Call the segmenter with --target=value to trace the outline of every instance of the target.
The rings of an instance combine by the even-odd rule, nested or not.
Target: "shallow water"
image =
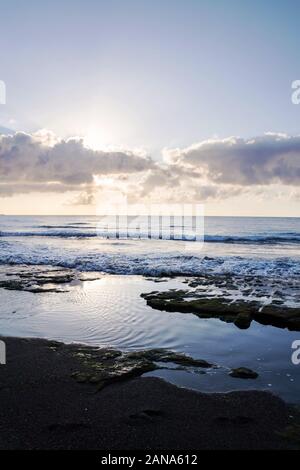
[[[7,264],[20,265],[46,265],[73,268],[79,271],[96,271],[103,274],[101,280],[90,282],[80,282],[67,293],[46,293],[38,294],[0,289],[0,332],[4,335],[33,336],[103,346],[109,345],[120,349],[168,348],[216,363],[221,367],[200,375],[195,372],[160,370],[151,374],[162,376],[177,384],[205,391],[218,391],[255,388],[270,389],[289,401],[300,402],[300,366],[291,364],[292,342],[300,337],[300,333],[252,323],[248,330],[240,330],[232,324],[215,319],[204,320],[190,314],[160,312],[148,307],[140,294],[148,291],[187,287],[179,276],[162,284],[146,280],[143,276],[171,275],[176,276],[229,275],[240,287],[232,293],[225,290],[222,295],[247,296],[259,295],[259,299],[266,304],[275,301],[294,307],[300,306],[300,218],[205,217],[204,244],[177,240],[121,239],[99,237],[99,218],[95,216],[50,216],[38,217],[0,216],[0,263],[5,271]],[[229,367],[249,366],[260,374],[257,380],[234,379],[228,376]],[[181,233],[181,219],[174,218],[172,229],[176,233]]]
[[[300,339],[300,333],[262,325],[253,321],[249,330],[240,330],[232,324],[215,319],[202,320],[191,314],[171,313],[154,310],[146,305],[145,300],[140,297],[140,293],[173,288],[183,288],[182,278],[177,278],[170,281],[157,283],[138,276],[103,275],[100,280],[79,283],[66,293],[52,293],[34,294],[27,292],[1,290],[0,329],[2,335],[7,335],[50,338],[67,342],[83,342],[90,345],[109,346],[127,350],[162,347],[168,348],[216,363],[220,368],[208,371],[205,375],[192,372],[162,370],[150,374],[163,377],[179,385],[203,391],[224,391],[240,389],[269,389],[291,402],[300,402],[300,366],[293,365],[291,359],[292,350],[291,345],[295,339]],[[258,379],[254,380],[235,379],[228,376],[229,368],[241,366],[250,367],[259,373]]]

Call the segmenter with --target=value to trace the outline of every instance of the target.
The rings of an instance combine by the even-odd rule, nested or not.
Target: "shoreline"
[[[160,371],[150,363],[147,376],[159,377],[177,385],[204,392],[226,392],[234,390],[271,390],[289,403],[299,403],[299,370],[291,361],[291,344],[300,337],[294,328],[287,329],[278,319],[286,317],[290,326],[297,327],[295,320],[299,322],[299,309],[284,309],[279,293],[274,301],[274,307],[267,306],[266,323],[275,323],[270,327],[259,323],[255,311],[264,293],[265,285],[259,280],[251,279],[252,287],[239,283],[239,279],[223,276],[195,278],[151,278],[142,276],[104,275],[97,273],[81,273],[76,270],[47,266],[28,267],[24,265],[19,267],[11,266],[2,266],[0,276],[2,301],[1,314],[1,335],[6,336],[45,338],[69,343],[76,342],[93,346],[109,346],[124,351],[137,351],[160,348],[187,354],[193,358],[207,361],[217,366],[207,370],[195,368],[193,363],[188,367],[170,367],[166,364]],[[257,380],[237,380],[231,371],[242,368],[250,369]],[[289,315],[298,316],[291,322]],[[250,298],[254,288],[256,298]]]
[[[6,343],[7,355],[7,365],[0,365],[0,449],[97,449],[101,450],[160,449],[187,449],[191,450],[212,449],[297,449],[297,437],[295,433],[300,422],[299,411],[271,393],[262,391],[240,391],[208,394],[178,387],[158,378],[136,377],[109,384],[100,390],[92,383],[79,383],[71,374],[87,371],[80,357],[81,345],[70,345],[42,339],[0,337]]]

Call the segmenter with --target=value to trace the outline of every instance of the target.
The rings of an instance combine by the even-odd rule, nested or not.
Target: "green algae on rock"
[[[76,371],[71,375],[75,380],[81,383],[87,383],[96,384],[99,390],[108,385],[117,382],[140,376],[147,372],[167,367],[163,367],[158,363],[172,363],[180,366],[181,369],[188,370],[189,367],[200,368],[210,368],[215,366],[204,360],[193,358],[184,354],[162,349],[157,349],[128,352],[123,352],[116,350],[107,348],[101,349],[80,347],[73,350],[72,354],[79,359],[86,369],[83,371]]]
[[[220,296],[205,295],[205,291],[196,289],[201,285],[203,288],[202,279],[201,282],[194,280],[190,282],[196,290],[171,289],[167,291],[160,292],[156,291],[140,294],[146,301],[148,306],[152,307],[153,309],[170,312],[191,313],[201,318],[217,318],[225,322],[234,323],[239,329],[246,329],[250,327],[252,319],[262,324],[285,328],[291,330],[300,331],[300,308],[295,308],[276,302],[265,305],[256,298],[250,297],[239,297],[233,298],[224,294]]]
[[[151,361],[164,363],[169,362],[188,367],[192,367],[209,368],[213,367],[214,365],[204,360],[200,359],[195,359],[185,354],[179,353],[172,351],[164,349],[151,349],[149,350],[138,351],[126,354],[127,359],[136,359],[142,358]]]
[[[276,305],[272,304],[265,306],[258,312],[254,314],[254,319],[263,324],[269,324],[274,326],[283,327],[287,327],[291,330],[300,331],[300,308],[290,308],[285,306],[274,304]]]
[[[24,291],[34,293],[57,293],[68,292],[70,286],[71,286],[75,283],[99,279],[101,276],[97,273],[82,274],[73,269],[68,269],[49,266],[31,266],[21,265],[19,266],[5,266],[5,272],[0,271],[0,288],[11,290]]]
[[[148,305],[155,309],[171,312],[192,313],[201,318],[208,318],[215,317],[227,322],[236,322],[236,326],[243,327],[250,326],[252,316],[258,309],[258,302],[253,302],[239,301],[234,303],[230,300],[226,298],[201,298],[197,298],[197,293],[180,290],[170,290],[165,292],[154,292],[142,294]],[[191,301],[188,297],[193,297]]]

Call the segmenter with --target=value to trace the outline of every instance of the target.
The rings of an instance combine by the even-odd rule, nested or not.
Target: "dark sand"
[[[97,393],[95,385],[77,383],[71,376],[72,372],[81,370],[82,366],[77,358],[70,356],[68,346],[63,345],[56,350],[51,349],[51,343],[44,340],[35,340],[11,338],[4,338],[7,348],[7,365],[0,365],[0,449],[100,449],[109,450],[122,449],[168,450],[183,449],[187,450],[216,449],[284,449],[295,448],[293,443],[276,434],[290,424],[291,409],[280,399],[267,392],[234,392],[227,394],[204,394],[179,388],[156,378],[137,378],[124,382],[110,385]]]

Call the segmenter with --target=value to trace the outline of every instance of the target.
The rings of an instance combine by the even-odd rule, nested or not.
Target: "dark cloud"
[[[53,182],[70,185],[92,184],[94,175],[125,174],[139,172],[152,168],[154,164],[152,160],[129,151],[122,151],[110,152],[93,150],[85,146],[82,139],[56,140],[52,134],[28,134],[20,132],[10,136],[0,135],[0,176],[1,182],[23,183],[32,183]]]
[[[74,138],[66,140],[59,139],[50,132],[43,131],[35,134],[17,133],[13,135],[0,135],[0,196],[6,197],[16,194],[36,192],[54,192],[58,193],[77,192],[77,196],[71,204],[93,204],[96,191],[101,189],[101,183],[95,186],[94,176],[112,178],[112,187],[121,191],[131,199],[139,199],[155,197],[162,200],[167,197],[181,199],[216,200],[235,196],[252,187],[262,188],[268,185],[280,185],[300,186],[300,137],[291,137],[280,134],[269,134],[249,140],[238,138],[230,138],[222,140],[211,140],[198,143],[184,149],[168,149],[163,151],[164,163],[156,163],[150,158],[131,151],[96,151],[85,146],[82,139]]]
[[[300,181],[300,137],[291,137],[280,134],[268,134],[252,139],[230,138],[222,140],[211,140],[195,144],[185,149],[171,149],[164,152],[167,162],[178,167],[189,168],[201,173],[214,182],[246,186],[251,185],[264,185],[276,183],[291,185],[298,185]]]

